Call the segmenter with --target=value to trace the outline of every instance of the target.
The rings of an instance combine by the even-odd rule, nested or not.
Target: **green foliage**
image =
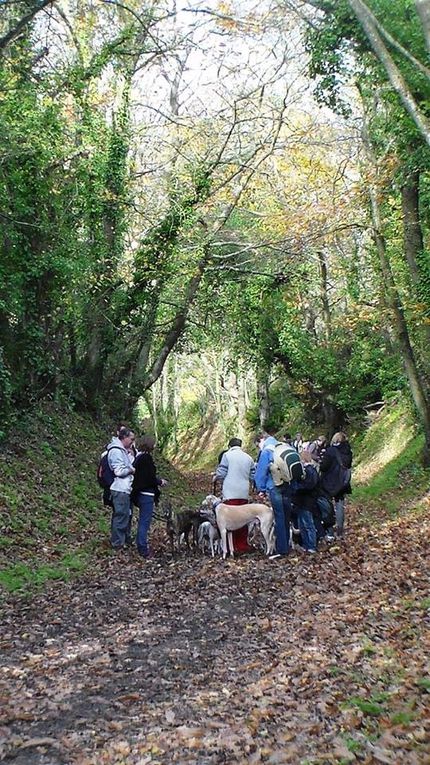
[[[11,372],[5,365],[3,349],[0,346],[0,422],[3,424],[0,428],[0,444],[5,435],[5,428],[8,424],[8,420],[12,407],[12,392],[13,388],[11,378]]]
[[[374,700],[372,696],[370,699],[364,699],[360,697],[353,697],[348,700],[348,706],[355,707],[359,709],[366,715],[372,717],[378,717],[384,713],[384,708],[378,700]]]
[[[48,579],[69,577],[73,572],[83,568],[87,559],[87,550],[81,539],[82,530],[92,528],[91,535],[97,537],[98,520],[105,520],[106,512],[100,501],[100,491],[95,479],[97,461],[106,438],[88,419],[66,410],[59,410],[51,405],[31,412],[15,424],[13,438],[6,442],[0,453],[0,502],[2,506],[0,529],[0,582],[10,590],[42,583]],[[61,540],[67,545],[63,548],[57,547]]]
[[[351,736],[345,736],[345,743],[349,751],[353,753],[357,753],[361,752],[363,748],[363,744],[355,739]]]
[[[406,726],[410,725],[411,722],[413,722],[417,715],[412,712],[408,711],[402,711],[395,713],[391,716],[390,720],[393,725],[397,725]]]
[[[306,47],[310,57],[309,72],[312,78],[318,78],[318,83],[315,89],[315,93],[317,100],[346,115],[350,114],[351,110],[346,100],[342,95],[342,86],[350,73],[351,66],[348,62],[347,52],[350,52],[351,38],[360,47],[366,46],[365,39],[346,1],[340,0],[336,5],[335,12],[330,12],[327,18],[321,17],[319,22],[308,27],[306,35]]]
[[[57,580],[68,581],[71,576],[83,571],[86,567],[88,560],[88,556],[83,552],[77,553],[73,551],[63,556],[55,565],[41,565],[35,568],[23,563],[18,563],[0,571],[0,585],[10,592],[23,591],[34,591],[34,588],[40,587],[50,580]]]
[[[425,690],[430,692],[430,677],[423,677],[419,679],[418,678],[417,684],[419,687],[424,689]]]
[[[372,257],[363,257],[364,238],[340,256],[334,239],[321,237],[329,261],[331,328],[325,325],[316,245],[286,246],[314,226],[305,189],[297,188],[304,198],[306,214],[299,208],[290,233],[259,212],[260,199],[281,216],[285,206],[265,179],[270,165],[261,165],[226,223],[217,228],[235,192],[225,178],[242,171],[241,149],[234,150],[234,138],[225,157],[210,132],[217,129],[217,119],[196,121],[191,132],[182,124],[180,134],[191,152],[178,150],[151,190],[156,198],[150,215],[138,206],[145,199],[147,174],[153,173],[135,140],[135,113],[131,108],[133,66],[147,53],[142,24],[156,17],[151,8],[125,15],[120,9],[85,9],[70,18],[74,45],[53,71],[46,65],[38,23],[31,24],[0,60],[1,131],[5,138],[0,167],[0,203],[3,225],[0,235],[0,415],[6,427],[15,412],[44,397],[71,402],[93,413],[106,409],[125,417],[132,409],[151,367],[183,307],[189,322],[174,340],[179,351],[226,350],[225,370],[241,372],[251,367],[258,380],[271,380],[272,423],[280,428],[297,417],[290,409],[291,396],[306,410],[309,424],[359,417],[365,405],[406,385],[391,337],[391,317],[379,314],[380,274],[366,268]],[[369,45],[346,0],[341,0],[327,13],[318,13],[306,36],[312,77],[319,77],[318,96],[347,114],[343,85],[351,74],[358,79],[365,103],[372,104],[376,86],[387,82],[385,72],[370,52]],[[428,226],[428,152],[392,90],[382,87],[370,118],[372,141],[379,156],[391,149],[386,164],[392,175],[393,192],[383,205],[391,262],[403,296],[407,295],[409,275],[402,261],[399,189],[407,174],[418,167],[422,174],[422,222]],[[369,4],[391,32],[419,58],[425,51],[419,25],[402,0],[383,0]],[[419,259],[420,285],[406,312],[418,349],[429,310],[430,270],[426,250]],[[302,179],[320,172],[324,184],[326,168],[338,166],[342,152],[321,151],[318,158],[293,150]],[[429,98],[429,86],[411,64],[393,51],[401,69],[422,104]],[[159,439],[164,445],[176,427],[173,412],[165,407],[159,417]],[[188,283],[197,277],[202,260],[206,269],[194,305],[185,306]],[[180,415],[194,421],[210,407],[210,396],[203,396],[196,409]],[[327,230],[332,207],[319,209],[315,232]],[[308,144],[299,119],[295,143]],[[259,420],[258,401],[248,416],[253,427]],[[279,162],[279,175],[295,172]],[[166,127],[166,158],[172,139]],[[283,140],[290,141],[290,128],[283,127]],[[363,218],[363,205],[357,207],[358,219]],[[80,502],[79,486],[71,488]],[[284,179],[288,199],[290,178]],[[248,116],[239,112],[238,125]]]

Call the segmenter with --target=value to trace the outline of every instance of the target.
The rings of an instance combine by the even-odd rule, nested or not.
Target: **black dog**
[[[201,517],[199,513],[193,510],[185,509],[175,512],[170,504],[166,508],[166,528],[170,541],[172,555],[175,550],[175,541],[178,552],[180,548],[180,540],[182,535],[184,535],[186,546],[190,550],[190,544],[189,535],[192,530],[192,542],[193,546],[197,546],[198,536],[198,529],[201,523],[206,519]]]

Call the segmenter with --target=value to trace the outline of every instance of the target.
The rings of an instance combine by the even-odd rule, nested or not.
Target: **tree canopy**
[[[274,0],[270,2],[219,2],[210,7],[193,0],[179,8],[175,2],[69,2],[20,0],[2,3],[0,11],[0,116],[2,136],[0,171],[0,410],[5,427],[18,411],[47,396],[66,400],[88,412],[127,416],[143,398],[158,422],[172,423],[189,411],[185,381],[192,375],[205,416],[236,416],[253,424],[282,423],[288,416],[285,401],[302,405],[309,420],[331,429],[362,415],[368,405],[403,390],[410,393],[430,444],[430,405],[426,371],[429,360],[430,295],[429,230],[429,124],[428,9],[425,2],[371,0]]]

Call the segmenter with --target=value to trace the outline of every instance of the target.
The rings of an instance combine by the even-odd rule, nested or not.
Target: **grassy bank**
[[[417,511],[429,502],[430,470],[423,467],[421,460],[424,438],[418,430],[410,409],[406,403],[401,401],[394,405],[385,407],[375,416],[369,428],[362,433],[355,446],[354,475],[354,486],[353,499],[363,505],[369,513],[376,514],[380,508],[393,516],[399,513]]]
[[[98,556],[111,554],[108,543],[110,519],[110,511],[102,506],[101,492],[96,481],[96,470],[100,453],[109,438],[109,432],[79,414],[52,406],[45,406],[23,417],[18,427],[0,451],[0,586],[9,591],[24,590],[28,592],[50,580],[67,579],[85,570],[96,561]],[[157,456],[161,474],[169,480],[168,495],[177,504],[193,502],[192,492],[185,477]]]

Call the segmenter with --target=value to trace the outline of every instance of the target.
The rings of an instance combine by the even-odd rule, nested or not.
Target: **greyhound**
[[[221,502],[215,508],[217,523],[222,541],[223,555],[224,560],[227,554],[227,532],[230,551],[230,555],[234,557],[234,551],[232,537],[232,531],[242,527],[258,519],[260,526],[261,532],[264,538],[266,547],[266,555],[270,555],[274,548],[274,535],[273,530],[274,516],[272,508],[262,503],[250,503],[242,505],[230,506]]]

